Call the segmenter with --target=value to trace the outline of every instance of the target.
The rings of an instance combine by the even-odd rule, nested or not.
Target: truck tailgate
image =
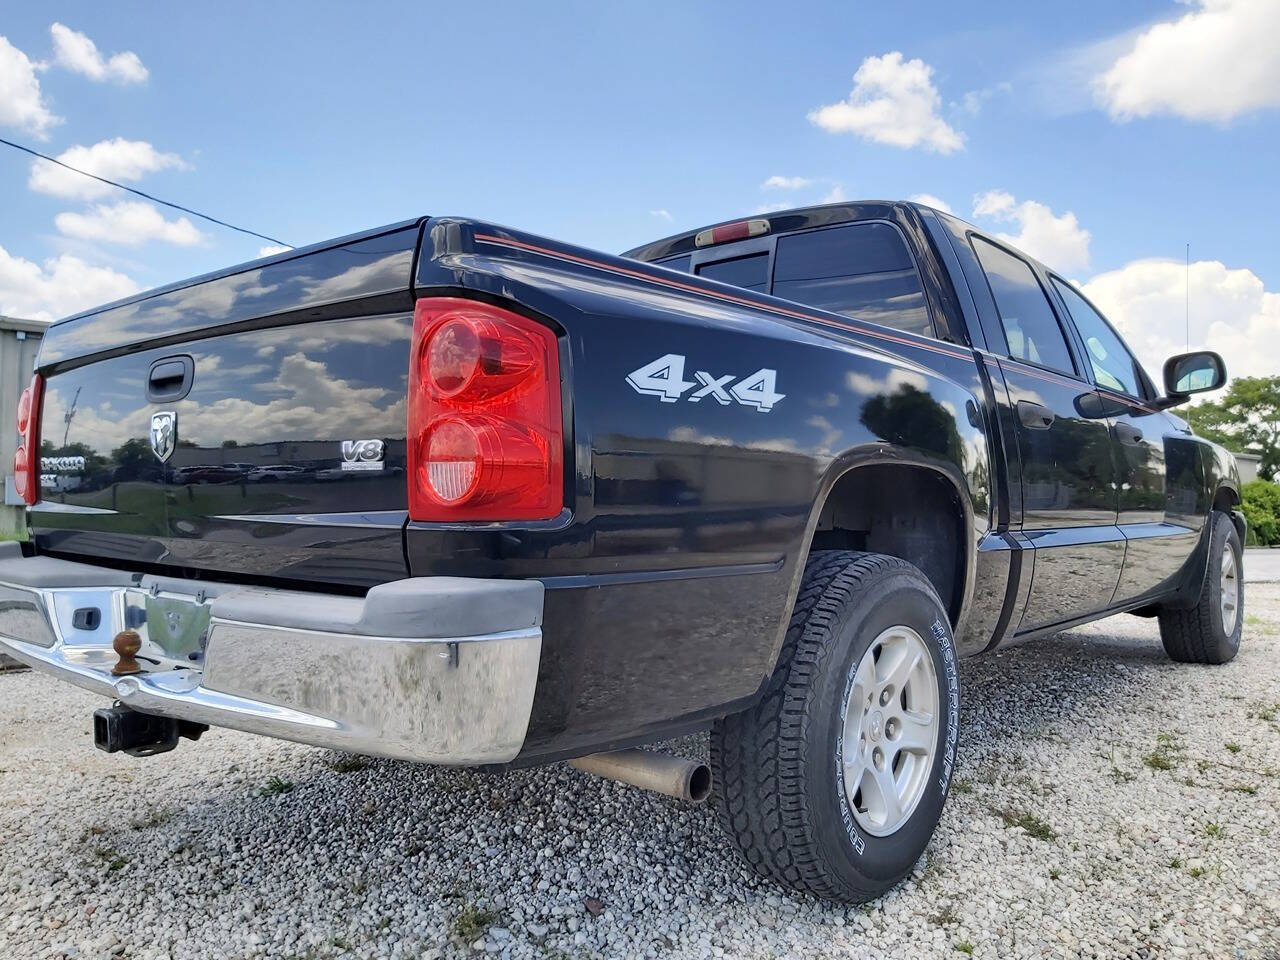
[[[244,578],[360,589],[407,575],[402,539],[407,503],[404,472],[406,383],[412,323],[411,268],[419,230],[416,222],[301,251],[258,265],[167,289],[56,324],[45,339],[38,363],[46,379],[41,424],[41,500],[29,514],[33,537],[42,551],[147,569],[231,579]]]

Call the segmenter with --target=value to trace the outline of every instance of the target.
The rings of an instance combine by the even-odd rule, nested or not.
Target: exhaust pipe
[[[570,760],[569,764],[580,771],[625,783],[696,804],[704,802],[711,794],[712,778],[710,768],[704,763],[669,755],[633,748],[613,752],[590,755]]]

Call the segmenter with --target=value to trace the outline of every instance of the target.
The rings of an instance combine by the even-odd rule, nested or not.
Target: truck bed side
[[[953,502],[959,522],[957,550],[970,557],[990,528],[992,470],[981,409],[981,380],[971,352],[958,345],[917,337],[695,277],[472,221],[442,218],[428,223],[416,278],[416,295],[465,295],[517,306],[560,327],[572,452],[572,519],[479,532],[410,522],[405,544],[412,575],[533,576],[548,586],[543,664],[526,753],[573,751],[584,736],[603,747],[703,721],[757,695],[774,666],[808,546],[819,527],[828,492],[854,475],[911,467]],[[677,400],[639,391],[627,379],[646,364],[671,354],[683,358],[683,380],[702,384],[695,371],[741,383],[762,369],[774,371],[780,399],[767,410],[686,390]],[[1009,551],[998,549],[962,566],[959,579],[942,589],[957,621],[965,617],[975,590],[1003,598]],[[973,623],[978,649],[988,642],[999,602]],[[919,539],[919,563],[928,567],[927,531],[899,529],[895,536]]]

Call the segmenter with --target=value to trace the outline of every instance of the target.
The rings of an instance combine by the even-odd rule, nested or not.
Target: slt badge
[[[177,437],[177,415],[175,411],[161,411],[152,415],[150,423],[150,443],[153,451],[161,462],[166,462],[172,455],[176,447]]]

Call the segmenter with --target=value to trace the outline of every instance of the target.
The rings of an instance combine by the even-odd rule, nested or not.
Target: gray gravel
[[[706,808],[691,809],[563,767],[495,776],[355,758],[218,730],[165,756],[140,761],[99,754],[90,745],[90,713],[102,701],[32,673],[0,675],[0,957],[443,957],[486,951],[513,957],[961,957],[1179,957],[1276,958],[1280,950],[1280,585],[1252,585],[1244,647],[1236,662],[1221,668],[1180,667],[1165,660],[1152,622],[1124,617],[964,664],[961,768],[938,833],[909,882],[868,907],[843,908],[784,893],[741,869]],[[705,751],[705,738],[688,738],[675,748]]]

